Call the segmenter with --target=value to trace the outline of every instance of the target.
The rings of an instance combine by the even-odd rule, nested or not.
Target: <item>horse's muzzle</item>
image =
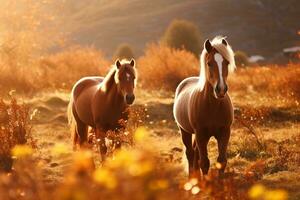
[[[224,86],[224,88],[221,88],[218,83],[215,88],[215,93],[217,98],[224,98],[228,90],[228,87],[226,83]]]
[[[135,98],[134,94],[127,94],[125,98],[126,99],[126,103],[130,105],[131,104],[134,102]]]

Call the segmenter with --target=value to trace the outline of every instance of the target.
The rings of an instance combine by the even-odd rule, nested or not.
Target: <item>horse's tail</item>
[[[70,128],[71,135],[73,142],[73,148],[75,151],[76,147],[77,141],[78,140],[78,136],[76,132],[76,122],[73,111],[73,105],[74,101],[73,98],[73,94],[71,94],[71,95],[68,106],[67,112],[68,120],[68,124]]]

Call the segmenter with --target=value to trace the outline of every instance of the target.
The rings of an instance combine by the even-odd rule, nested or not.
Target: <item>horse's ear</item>
[[[204,47],[208,53],[210,53],[212,49],[212,46],[209,40],[210,39],[207,39],[204,44]]]
[[[115,62],[116,67],[119,69],[121,67],[121,63],[119,59]]]
[[[227,41],[224,39],[222,39],[222,45],[223,43],[226,47],[228,45]]]
[[[131,59],[130,64],[132,67],[135,67],[135,60],[133,59]]]

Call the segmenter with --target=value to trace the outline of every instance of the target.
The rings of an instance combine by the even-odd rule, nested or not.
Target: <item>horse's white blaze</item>
[[[223,57],[218,53],[217,52],[214,56],[215,61],[217,62],[219,74],[220,81],[220,85],[222,92],[224,89],[224,83],[222,73],[222,67]]]
[[[132,76],[128,73],[126,73],[126,77],[128,82],[130,80],[130,76]]]

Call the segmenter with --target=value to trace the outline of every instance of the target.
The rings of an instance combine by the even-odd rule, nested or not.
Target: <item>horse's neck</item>
[[[201,106],[213,106],[213,105],[218,103],[216,98],[214,97],[214,93],[213,88],[209,82],[206,82],[202,90],[198,87],[196,87],[191,98],[192,98],[193,103],[194,101],[193,105],[197,107]]]
[[[124,97],[120,91],[117,84],[114,82],[111,86],[106,92],[107,98],[107,103],[111,105],[112,107],[116,108],[120,107],[120,108],[124,107]]]
[[[214,100],[214,89],[209,82],[206,81],[205,86],[204,84],[203,92],[204,98],[206,98],[210,100],[212,100],[210,99]]]

